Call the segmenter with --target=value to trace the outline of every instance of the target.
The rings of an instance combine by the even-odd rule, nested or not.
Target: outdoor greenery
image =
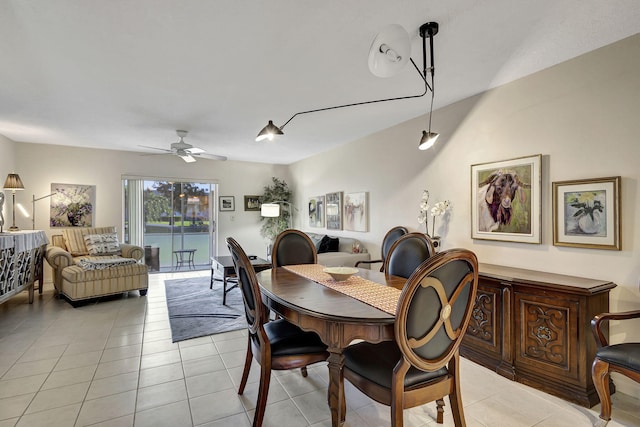
[[[278,203],[280,206],[280,217],[259,217],[262,222],[261,231],[261,235],[273,242],[276,236],[281,232],[288,228],[292,217],[292,205],[283,203]],[[261,199],[261,203],[283,202],[287,202],[291,203],[292,193],[286,182],[275,177],[272,177],[272,184],[264,187],[264,192]]]

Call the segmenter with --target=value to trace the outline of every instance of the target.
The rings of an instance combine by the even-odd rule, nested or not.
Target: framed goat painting
[[[541,154],[515,159],[471,165],[471,198],[472,238],[536,244],[541,244]]]
[[[569,181],[553,182],[553,245],[558,246],[565,246],[613,250],[621,250],[620,229],[620,186],[621,176],[613,177]]]

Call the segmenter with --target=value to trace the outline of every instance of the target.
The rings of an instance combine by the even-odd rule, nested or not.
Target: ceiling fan
[[[228,157],[206,153],[206,151],[185,142],[184,139],[188,133],[188,131],[182,130],[175,130],[179,138],[179,141],[171,144],[170,149],[164,149],[155,147],[139,145],[141,147],[163,151],[163,153],[152,153],[155,154],[168,154],[175,155],[181,158],[188,163],[196,162],[196,157],[204,158],[213,160],[226,161]]]

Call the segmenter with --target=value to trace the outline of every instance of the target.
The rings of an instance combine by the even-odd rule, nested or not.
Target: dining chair
[[[243,373],[237,394],[242,395],[246,386],[253,357],[257,361],[261,368],[256,408],[253,423],[253,427],[260,427],[263,421],[272,370],[286,370],[302,368],[303,376],[307,377],[306,366],[326,360],[329,355],[326,346],[315,332],[304,331],[297,326],[284,319],[270,320],[268,316],[269,311],[262,301],[260,289],[255,272],[245,252],[235,239],[228,237],[226,241],[233,260],[244,303],[245,315],[248,325],[248,343]]]
[[[299,230],[293,229],[287,229],[277,236],[272,249],[272,264],[274,268],[286,265],[307,264],[317,264],[317,253],[316,248],[312,241],[307,234]]]
[[[385,277],[397,276],[405,278],[409,277],[421,263],[432,256],[436,253],[431,239],[423,233],[413,232],[402,236],[391,245],[385,261]]]
[[[385,235],[382,242],[381,251],[381,258],[374,260],[366,260],[358,261],[355,265],[356,268],[361,264],[365,264],[382,263],[379,271],[384,272],[386,267],[385,263],[386,257],[393,243],[401,237],[409,232],[407,228],[402,226],[397,226],[390,229]]]
[[[466,426],[461,398],[460,381],[459,347],[468,325],[473,309],[478,281],[478,263],[474,253],[465,249],[452,249],[433,256],[419,266],[402,290],[397,306],[394,328],[394,341],[384,341],[376,344],[364,342],[351,345],[344,352],[345,361],[344,377],[362,392],[377,402],[390,406],[392,427],[403,427],[403,409],[421,405],[433,401],[437,403],[437,423],[443,423],[444,397],[448,395],[455,425],[459,427]]]
[[[616,372],[640,383],[640,342],[627,342],[616,344],[609,344],[603,329],[609,320],[624,320],[640,318],[640,310],[615,313],[603,313],[596,316],[591,321],[591,326],[598,347],[592,367],[592,379],[601,403],[600,418],[608,422],[611,418],[610,373]]]

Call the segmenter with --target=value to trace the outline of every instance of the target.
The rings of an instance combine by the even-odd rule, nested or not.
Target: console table
[[[43,282],[43,257],[48,241],[45,231],[18,231],[20,232],[0,233],[0,304],[20,292],[28,288],[29,294],[29,303],[33,303],[34,295],[34,281],[39,279],[39,289],[41,293]]]
[[[611,282],[480,263],[479,268],[479,281],[474,310],[461,347],[461,354],[467,358],[495,371],[503,376],[590,408],[599,402],[591,377],[591,365],[595,357],[596,345],[590,329],[590,321],[597,314],[609,311],[609,291],[617,285]]]

